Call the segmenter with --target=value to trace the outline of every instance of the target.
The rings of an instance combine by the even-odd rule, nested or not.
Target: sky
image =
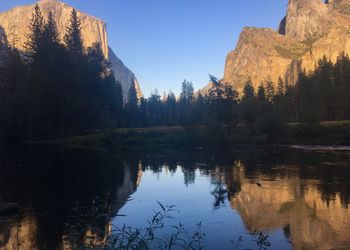
[[[226,54],[235,48],[242,28],[246,26],[265,27],[277,29],[280,21],[286,13],[287,0],[247,0],[243,1],[233,0],[63,0],[63,1],[84,12],[104,20],[107,24],[109,44],[118,56],[135,74],[139,81],[144,95],[149,96],[156,88],[161,95],[165,91],[171,90],[177,94],[181,91],[181,84],[184,79],[193,82],[195,89],[203,88],[209,81],[208,75],[212,74],[219,78],[223,77]],[[0,13],[15,6],[35,3],[35,0],[0,0]]]

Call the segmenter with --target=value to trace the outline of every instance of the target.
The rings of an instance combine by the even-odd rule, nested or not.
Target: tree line
[[[254,134],[282,135],[284,130],[285,120],[280,109],[277,108],[275,100],[277,97],[272,90],[274,89],[272,81],[266,87],[262,84],[256,92],[253,86],[249,81],[245,86],[243,95],[239,98],[239,93],[230,85],[218,80],[215,76],[210,76],[210,88],[205,92],[195,92],[192,83],[184,80],[182,84],[182,90],[178,98],[171,92],[162,96],[155,90],[147,100],[143,98],[138,102],[135,97],[134,91],[135,90],[131,89],[129,95],[129,102],[126,106],[126,114],[130,114],[128,127],[180,126],[189,127],[189,133],[201,138],[205,141],[216,143],[235,136],[240,133],[245,133],[245,127],[249,130],[249,135]]]
[[[316,63],[314,71],[306,72],[300,69],[298,80],[294,85],[284,82],[280,77],[277,84],[270,81],[262,83],[256,90],[250,80],[244,86],[241,96],[229,85],[219,81],[214,77],[210,75],[211,86],[207,92],[202,94],[201,91],[195,92],[192,83],[185,80],[182,84],[182,91],[178,98],[171,92],[162,96],[156,91],[148,98],[137,102],[135,91],[131,88],[129,100],[133,100],[134,111],[130,112],[129,126],[133,127],[162,126],[189,126],[193,125],[218,126],[229,128],[234,128],[239,125],[247,127],[251,131],[257,134],[282,135],[287,123],[316,123],[320,121],[350,120],[350,58],[345,53],[341,53],[334,64],[325,56]]]

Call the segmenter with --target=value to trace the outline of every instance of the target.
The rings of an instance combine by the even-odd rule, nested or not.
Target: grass
[[[153,127],[149,128],[122,128],[106,130],[97,130],[92,134],[85,135],[81,136],[69,137],[57,140],[56,143],[63,144],[67,146],[76,147],[94,150],[105,150],[110,148],[123,147],[130,147],[143,145],[146,146],[162,146],[166,145],[171,146],[175,146],[181,144],[185,139],[185,129],[182,127]]]
[[[293,123],[289,124],[288,129],[288,134],[287,136],[288,140],[288,144],[316,145],[350,145],[350,121],[324,121],[314,124],[309,124]]]
[[[92,134],[64,138],[54,142],[68,146],[93,150],[105,150],[125,148],[127,149],[138,148],[156,149],[162,147],[170,147],[181,148],[214,145],[234,146],[241,145],[258,145],[275,144],[298,145],[350,145],[350,121],[325,121],[313,124],[293,123],[287,124],[284,133],[277,136],[252,132],[248,127],[241,125],[232,130],[226,128],[214,129],[202,126],[182,127],[162,127],[140,128],[123,128],[107,130],[97,130]]]
[[[76,207],[72,208],[66,223],[64,239],[67,249],[96,250],[130,250],[128,249],[147,250],[151,249],[164,250],[180,249],[189,250],[199,250],[206,249],[205,242],[206,234],[202,226],[202,222],[197,223],[195,229],[192,231],[187,230],[183,224],[177,221],[174,215],[180,212],[176,206],[172,205],[164,205],[158,201],[159,208],[147,222],[144,227],[135,227],[128,225],[124,225],[120,227],[112,225],[108,230],[104,229],[101,230],[101,225],[108,224],[112,219],[111,215],[107,213],[96,214],[96,208],[100,203],[95,203],[90,206],[79,206],[78,202]],[[240,235],[236,241],[231,240],[232,250],[248,249],[244,247],[247,239],[256,243],[256,249],[268,249],[271,245],[269,235],[261,231],[254,231],[248,233],[249,238],[245,239]],[[102,223],[97,225],[88,223],[90,218],[95,218],[95,221]],[[90,231],[90,235],[86,236],[86,231]],[[125,215],[116,215],[119,216],[127,216]]]
[[[290,44],[292,45],[286,46],[276,45],[275,48],[278,54],[282,57],[289,59],[294,59],[292,60],[300,59],[305,53],[311,49],[313,45],[320,37],[319,35],[314,35],[309,37],[304,41],[300,43]]]

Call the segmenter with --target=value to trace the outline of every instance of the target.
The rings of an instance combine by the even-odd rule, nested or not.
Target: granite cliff
[[[130,87],[132,82],[135,84],[139,96],[143,96],[137,80],[133,72],[131,72],[115,54],[109,46],[108,44],[106,23],[99,19],[86,14],[78,10],[77,12],[81,22],[82,34],[84,45],[87,48],[91,46],[95,43],[100,43],[105,56],[111,63],[115,74],[116,80],[120,82],[122,86],[124,96],[127,96]],[[0,34],[5,32],[8,41],[11,45],[23,51],[29,32],[29,25],[35,5],[22,6],[16,7],[6,12],[0,14]],[[62,2],[55,0],[41,0],[37,3],[46,19],[50,11],[51,11],[56,22],[59,34],[61,40],[63,40],[70,18],[72,7]]]
[[[277,83],[280,77],[290,84],[295,84],[299,71],[304,69],[307,71],[313,70],[317,61],[325,55],[334,62],[339,54],[343,52],[350,54],[350,0],[329,0],[325,1],[319,0],[289,0],[286,16],[282,20],[277,31],[266,28],[244,28],[240,36],[236,49],[228,53],[225,66],[223,81],[232,85],[240,92],[241,92],[246,82],[250,79],[256,88],[261,84],[270,81]]]

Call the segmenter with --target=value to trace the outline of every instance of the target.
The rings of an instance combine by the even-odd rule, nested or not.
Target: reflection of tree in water
[[[217,208],[224,204],[227,199],[227,194],[228,192],[226,187],[225,178],[226,175],[222,171],[220,168],[218,168],[211,173],[211,183],[214,187],[215,188],[211,191],[211,195],[215,196],[214,197],[214,204],[213,202],[214,208]]]
[[[184,182],[186,186],[188,186],[195,183],[196,173],[195,174],[195,169],[193,168],[188,168],[182,167],[182,169],[184,176]]]
[[[336,195],[340,196],[343,205],[347,206],[350,201],[350,169],[346,164],[334,166],[328,163],[349,162],[349,156],[319,155],[286,152],[270,153],[245,151],[229,152],[209,152],[204,151],[149,154],[121,154],[108,152],[89,152],[74,150],[31,149],[30,151],[10,154],[6,153],[7,161],[5,165],[16,166],[0,176],[0,193],[5,201],[18,201],[22,205],[31,209],[34,217],[31,221],[35,222],[35,235],[38,246],[44,246],[48,249],[56,249],[62,245],[62,236],[66,234],[80,241],[86,240],[88,236],[92,236],[98,241],[103,241],[110,228],[110,218],[116,215],[119,209],[124,203],[137,186],[138,171],[140,159],[143,167],[159,173],[165,165],[171,173],[177,171],[180,165],[183,172],[185,185],[190,185],[196,182],[196,173],[210,177],[213,188],[211,193],[214,198],[213,204],[215,208],[222,206],[228,200],[233,200],[241,191],[243,181],[254,181],[257,177],[261,176],[270,181],[283,177],[314,181],[324,201],[330,200]],[[308,188],[303,180],[295,187],[298,200],[303,198],[303,190]],[[9,231],[0,225],[0,236],[8,242],[12,237],[7,235]],[[287,226],[284,230],[287,234],[291,235],[291,227]],[[75,233],[69,225],[75,225],[79,233]]]
[[[4,224],[0,224],[0,238],[5,240],[0,248],[17,241],[19,249],[61,249],[63,245],[62,237],[70,233],[70,242],[75,236],[77,240],[86,240],[88,236],[94,236],[98,241],[102,241],[109,230],[109,219],[117,213],[119,208],[125,203],[131,193],[135,191],[138,175],[138,161],[132,161],[124,160],[120,155],[103,152],[89,152],[77,150],[56,149],[50,148],[45,149],[41,148],[20,152],[10,152],[6,154],[7,158],[0,161],[5,161],[9,167],[0,177],[0,194],[4,201],[15,201],[28,210],[28,215],[24,214],[23,218],[18,223],[23,226],[21,230],[29,230],[32,234],[19,234],[22,239],[15,235],[6,237],[11,230],[16,224],[6,228]],[[27,248],[21,244],[29,244],[32,243],[33,248]],[[71,231],[73,224],[75,232]],[[27,224],[28,219],[33,223]],[[17,155],[21,155],[21,159],[18,159]]]

